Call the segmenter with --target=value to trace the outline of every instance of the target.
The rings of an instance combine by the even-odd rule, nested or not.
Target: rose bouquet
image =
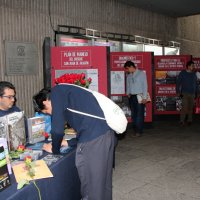
[[[58,78],[55,79],[55,84],[64,83],[74,84],[77,85],[88,88],[90,84],[93,81],[91,80],[93,79],[89,78],[86,79],[85,73],[78,74],[74,73],[69,74],[67,73],[63,75]]]

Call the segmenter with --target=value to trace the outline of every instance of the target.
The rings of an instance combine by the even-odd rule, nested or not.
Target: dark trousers
[[[133,122],[133,126],[135,130],[135,132],[141,134],[143,133],[144,123],[144,116],[145,108],[145,104],[139,104],[137,98],[137,96],[135,95],[131,95],[129,99],[129,101],[131,112],[131,117]]]
[[[115,141],[115,135],[113,131],[108,131],[107,133],[89,142],[83,143],[78,144],[76,152],[76,165],[81,183],[81,188],[82,200],[112,200],[112,176],[113,160]]]

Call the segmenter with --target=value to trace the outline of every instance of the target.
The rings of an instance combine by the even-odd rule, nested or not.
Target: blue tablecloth
[[[70,152],[66,154],[66,155],[51,166],[49,167],[54,176],[53,178],[41,179],[36,181],[37,184],[40,189],[42,198],[42,200],[79,200],[81,199],[80,190],[80,181],[79,179],[77,170],[75,166],[75,150],[71,150]],[[27,185],[21,189],[17,191],[17,183],[16,183],[14,175],[12,173],[11,178],[11,186],[10,186],[1,192],[0,193],[0,199],[3,200],[37,200],[39,199],[37,190],[33,183]]]

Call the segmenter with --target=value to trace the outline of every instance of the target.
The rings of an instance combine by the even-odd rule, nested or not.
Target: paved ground
[[[156,120],[153,124],[153,128],[145,129],[145,133],[142,137],[136,138],[131,138],[132,129],[128,129],[127,133],[119,140],[116,150],[116,166],[113,175],[113,200],[200,200],[200,119],[196,117],[195,122],[190,126],[180,127],[177,119],[163,120]]]

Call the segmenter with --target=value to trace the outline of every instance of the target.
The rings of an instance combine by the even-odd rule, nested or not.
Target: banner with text
[[[155,77],[154,86],[155,90],[154,103],[154,114],[178,114],[181,108],[181,99],[180,97],[176,95],[176,81],[177,77],[181,70],[184,70],[186,67],[186,63],[192,59],[191,55],[173,55],[169,56],[165,55],[167,56],[156,56],[154,57],[155,69],[154,67],[155,73]]]
[[[90,86],[90,89],[98,91],[108,96],[110,95],[110,91],[109,74],[107,73],[108,67],[108,60],[107,62],[108,54],[108,47],[96,46],[75,46],[73,47],[52,47],[51,50],[51,56],[52,78],[52,85],[56,84],[55,83],[55,78],[57,78],[62,75],[66,73],[84,73],[86,74],[86,78],[92,78],[92,82]]]
[[[135,63],[136,66],[140,69],[145,71],[146,73],[148,85],[148,91],[150,95],[151,99],[152,97],[152,65],[153,67],[152,58],[153,54],[150,52],[111,52],[110,56],[111,74],[111,93],[112,99],[118,103],[121,106],[129,120],[130,122],[131,118],[131,113],[129,105],[128,98],[126,94],[125,81],[125,74],[124,65],[126,61],[130,60]],[[145,122],[152,122],[152,102],[146,104]]]

